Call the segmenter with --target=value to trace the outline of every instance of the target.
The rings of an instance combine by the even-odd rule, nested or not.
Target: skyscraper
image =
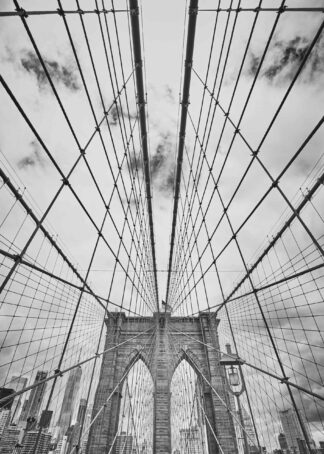
[[[0,405],[0,439],[5,429],[9,424],[11,416],[11,410],[13,402],[13,399],[6,401]],[[0,387],[0,399],[2,399],[8,397],[15,392],[14,391],[14,390],[10,388],[6,388],[2,387],[1,389]]]
[[[28,378],[24,377],[12,376],[11,379],[10,383],[7,385],[11,388],[16,392],[20,391],[26,387],[27,385]],[[11,412],[11,422],[15,424],[18,420],[22,402],[22,397],[23,396],[19,395],[14,398],[12,405]]]
[[[306,441],[305,437],[298,418],[296,413],[292,407],[287,409],[279,412],[284,434],[286,437],[288,448],[292,453],[304,454],[303,453],[302,445],[303,447],[304,445],[302,441]],[[306,432],[309,443],[313,444],[311,435],[308,424],[305,419],[302,413],[300,412],[300,416],[302,419],[303,425]]]
[[[46,383],[42,383],[39,385],[34,387],[31,391],[29,396],[28,401],[25,401],[21,414],[20,421],[26,422],[28,417],[34,417],[37,421],[39,414],[44,396],[46,388]],[[35,384],[45,379],[46,379],[48,372],[46,371],[37,371],[34,383]]]
[[[244,425],[245,432],[247,436],[247,442],[249,446],[257,446],[257,440],[256,435],[255,433],[252,419],[250,415],[244,407],[242,405],[242,414]]]
[[[180,432],[180,449],[183,453],[187,452],[191,454],[200,454],[201,452],[201,441],[200,432],[197,426],[193,427],[188,428],[190,429],[181,429]]]
[[[4,430],[9,423],[11,412],[9,409],[1,409],[0,412],[0,440]]]
[[[29,406],[29,402],[28,398],[26,398],[22,405],[22,408],[20,414],[18,423],[19,425],[23,425],[26,423],[27,419],[27,414]]]
[[[65,453],[67,454],[71,452],[73,448],[73,444],[74,446],[78,443],[74,443],[76,433],[76,429],[75,425],[71,425],[68,429],[65,434],[66,440],[66,444]]]
[[[87,405],[87,403],[86,399],[81,398],[80,400],[78,412],[77,419],[77,423],[78,421],[81,425],[85,417],[86,413]]]
[[[65,434],[68,428],[70,427],[74,409],[75,401],[78,393],[82,372],[81,366],[70,371],[66,386],[62,403],[60,415],[58,421],[58,425],[61,430],[61,436]]]
[[[77,416],[77,420],[73,427],[73,431],[69,440],[69,445],[68,452],[70,452],[74,446],[78,445],[81,432],[82,425],[86,415],[87,403],[86,399],[80,399],[79,407]]]
[[[89,404],[87,409],[86,411],[84,423],[83,432],[84,435],[83,436],[81,443],[82,453],[86,452],[86,448],[89,435],[89,430],[88,430],[91,423],[92,417],[93,403]]]
[[[288,445],[286,437],[284,433],[280,433],[278,436],[279,446],[280,444],[280,448],[284,454],[288,449]]]
[[[20,452],[20,454],[28,454],[32,453],[38,436],[38,430],[32,430],[34,431],[29,431],[25,434]],[[48,454],[51,446],[51,434],[44,431],[42,431],[39,437],[38,443],[37,445],[36,454]]]
[[[147,442],[148,441],[144,440],[141,447],[140,448],[140,454],[148,454],[148,449]]]
[[[126,432],[121,432],[121,433],[116,439],[116,444],[115,453],[118,454],[132,454],[133,442],[133,436],[131,435],[127,435]]]
[[[1,387],[0,390],[0,399],[2,399],[8,397],[15,392],[14,389],[10,388]],[[13,399],[9,399],[4,402],[5,403],[0,404],[0,408],[2,409],[6,409],[11,410],[13,402]]]
[[[9,426],[7,427],[6,427],[1,437],[0,450],[0,454],[11,454],[14,448],[21,438],[22,432],[20,429],[15,426]]]

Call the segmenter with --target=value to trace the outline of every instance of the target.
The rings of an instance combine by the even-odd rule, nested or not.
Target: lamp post
[[[237,404],[238,412],[239,419],[241,427],[240,429],[243,435],[243,448],[244,454],[249,454],[249,447],[246,434],[245,427],[240,399],[240,395],[241,396],[245,390],[245,385],[244,380],[241,379],[241,366],[243,361],[233,353],[231,352],[231,348],[230,344],[226,344],[226,353],[228,354],[223,354],[220,360],[221,365],[225,366],[225,373],[228,389],[231,394],[235,396]]]

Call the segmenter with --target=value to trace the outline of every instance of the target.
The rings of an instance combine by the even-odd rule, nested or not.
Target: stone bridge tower
[[[218,397],[205,380],[201,379],[204,400],[204,410],[213,429],[206,425],[209,454],[221,453],[215,440],[216,436],[224,454],[237,454],[237,449],[234,426],[231,414],[223,402],[229,406],[229,397],[226,388],[224,367],[219,364],[220,356],[217,329],[219,321],[212,314],[202,313],[197,317],[171,317],[169,313],[163,314],[156,313],[151,317],[126,317],[124,313],[112,313],[106,321],[107,331],[105,350],[108,350],[103,357],[99,381],[94,401],[93,416],[97,414],[109,395],[113,392],[113,396],[107,403],[104,409],[97,418],[90,431],[87,449],[87,454],[108,454],[118,428],[122,385],[118,385],[138,359],[142,359],[150,371],[154,384],[154,401],[153,454],[171,454],[170,399],[170,386],[174,371],[182,359],[186,359],[200,378],[204,375],[217,393]],[[135,337],[135,339],[126,342],[117,349],[110,349],[116,345]],[[171,346],[169,332],[176,340]],[[210,349],[199,342],[214,346]]]

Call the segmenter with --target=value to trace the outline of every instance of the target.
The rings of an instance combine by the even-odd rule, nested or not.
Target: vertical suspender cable
[[[145,181],[147,202],[149,221],[151,247],[152,251],[152,259],[156,296],[157,311],[159,312],[159,302],[157,276],[155,246],[153,222],[151,185],[148,148],[146,120],[144,87],[143,70],[143,65],[141,51],[140,26],[139,21],[139,13],[138,0],[129,0],[130,13],[132,36],[134,59],[136,79],[137,98],[139,117],[142,145],[143,164]]]
[[[178,205],[180,190],[181,175],[185,140],[187,118],[187,114],[189,103],[189,97],[191,77],[192,63],[194,47],[196,24],[198,9],[198,0],[190,0],[187,39],[184,77],[182,95],[180,124],[179,135],[177,159],[177,163],[175,181],[173,214],[172,221],[172,227],[170,245],[170,251],[168,267],[167,287],[166,296],[166,302],[168,303],[169,292],[171,275],[173,256],[175,238],[177,217]]]

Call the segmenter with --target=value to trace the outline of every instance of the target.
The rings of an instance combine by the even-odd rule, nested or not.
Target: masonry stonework
[[[170,397],[170,387],[173,374],[179,363],[184,359],[194,368],[200,380],[204,397],[203,408],[210,424],[206,424],[209,454],[220,453],[219,443],[224,454],[237,454],[237,449],[234,426],[231,414],[228,409],[230,403],[225,381],[225,369],[219,364],[220,356],[217,329],[219,321],[213,314],[202,313],[195,317],[175,317],[167,313],[156,313],[151,317],[128,317],[123,313],[113,313],[106,319],[107,331],[105,346],[106,352],[103,357],[98,385],[94,401],[93,418],[102,409],[91,428],[87,448],[87,454],[103,454],[114,453],[114,448],[110,451],[118,429],[122,387],[122,382],[133,365],[140,359],[145,363],[151,374],[154,386],[153,454],[171,454]],[[212,349],[203,344],[212,345]],[[117,349],[112,347],[121,344]]]

